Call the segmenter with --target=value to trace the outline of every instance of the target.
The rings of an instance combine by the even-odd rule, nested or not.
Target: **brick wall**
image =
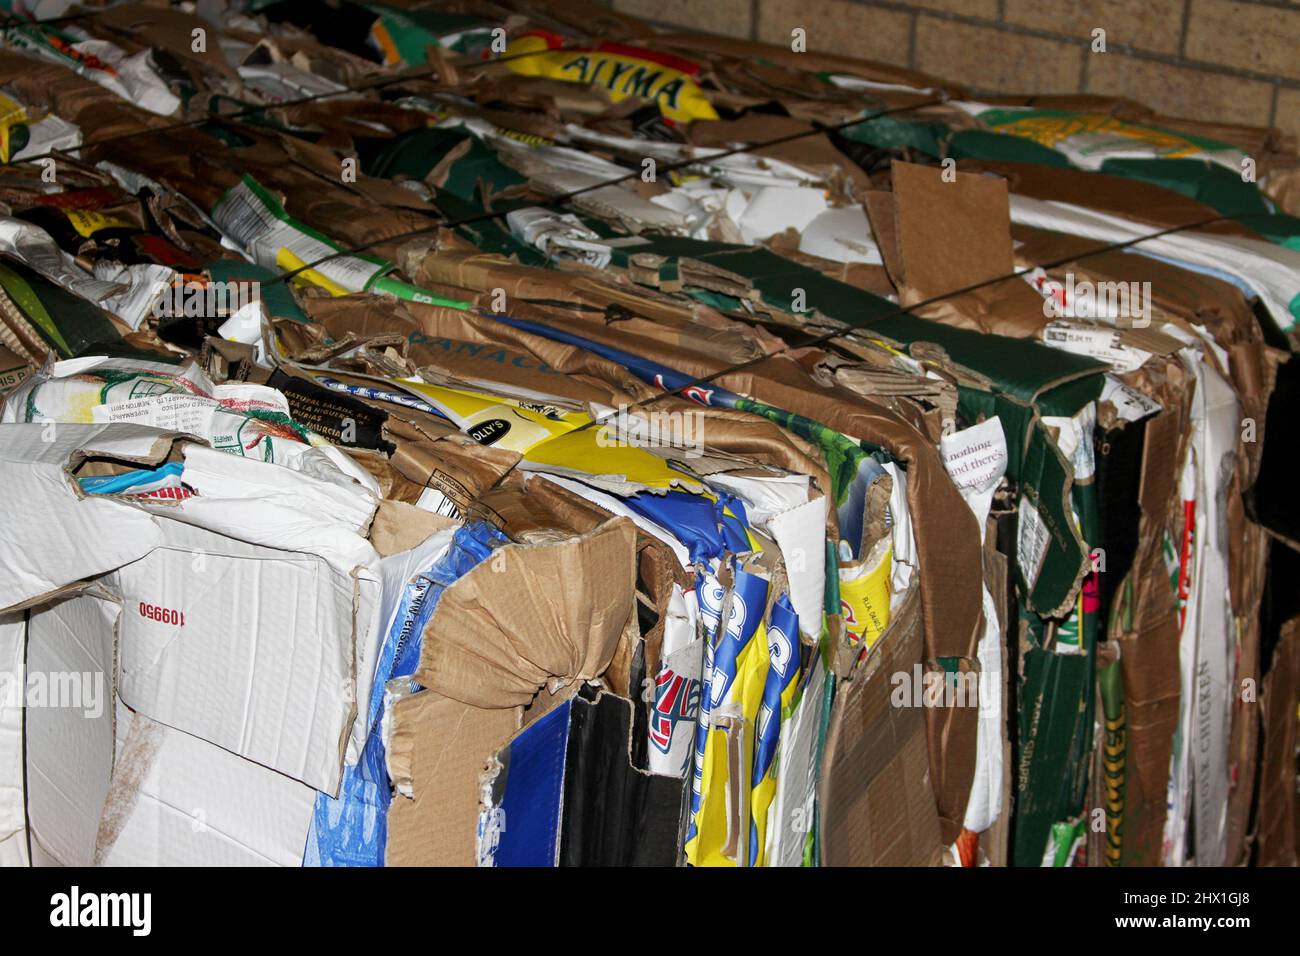
[[[788,45],[794,27],[805,29],[809,48],[917,69],[964,85],[976,92],[1041,93],[1092,93],[1129,97],[1170,115],[1278,127],[1300,138],[1300,0],[892,0],[611,0],[614,9],[662,24]],[[1094,29],[1104,29],[1106,52],[1092,52]]]

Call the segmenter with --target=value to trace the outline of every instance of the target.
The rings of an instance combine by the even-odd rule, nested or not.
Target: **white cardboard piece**
[[[98,592],[84,592],[32,610],[27,629],[27,670],[26,745],[27,809],[33,865],[87,866],[93,864],[96,830],[113,767],[113,677],[115,632],[121,607]],[[37,699],[34,680],[45,682],[45,698]]]
[[[976,770],[964,818],[964,827],[978,834],[992,826],[1001,813],[1003,765],[1002,636],[994,598],[985,582],[981,588],[984,617],[984,630],[976,650],[981,669],[978,688],[979,720],[977,729]],[[990,417],[983,422],[941,438],[940,450],[946,469],[978,521],[982,543],[994,493],[1006,472],[1008,457],[1005,435],[999,419]],[[1078,434],[1088,436],[1086,443],[1090,451],[1092,428],[1077,427]]]
[[[1234,392],[1220,374],[1194,354],[1183,354],[1196,379],[1192,415],[1192,448],[1183,489],[1193,488],[1196,502],[1192,581],[1180,643],[1180,668],[1182,675],[1181,752],[1174,755],[1173,785],[1178,788],[1166,828],[1177,827],[1167,865],[1181,865],[1186,850],[1187,820],[1191,822],[1197,866],[1224,866],[1226,852],[1227,806],[1230,778],[1228,753],[1235,644],[1230,602],[1224,599],[1228,586],[1226,495],[1234,464],[1239,412]]]
[[[194,735],[329,793],[336,790],[352,718],[353,616],[354,591],[352,577],[334,573],[323,558],[309,553],[268,549],[174,521],[162,521],[163,543],[144,557],[119,569],[107,580],[123,601],[119,691],[126,705],[162,723]]]
[[[828,209],[809,222],[800,235],[799,251],[838,262],[883,265],[883,259],[870,228],[865,211],[860,204],[838,208]]]
[[[119,703],[117,723],[117,760],[98,833],[97,866],[300,866],[317,792],[308,786],[194,737],[135,714]]]
[[[32,423],[0,425],[0,484],[9,500],[23,505],[9,509],[0,527],[0,609],[22,607],[69,584],[108,572],[147,553],[162,540],[156,521],[147,514],[102,497],[79,497],[65,469],[73,453],[83,448],[96,448],[119,457],[144,459],[155,455],[157,441],[171,442],[172,434],[138,426],[76,426]]]
[[[1300,288],[1300,251],[1263,240],[1193,231],[1187,231],[1144,240],[1132,248],[1137,252],[1170,259],[1196,270],[1215,270],[1226,273],[1254,291],[1283,331],[1290,329],[1296,321],[1288,306]],[[1132,241],[1150,233],[1150,225],[1064,202],[1043,200],[1013,194],[1010,198],[1012,223],[1110,242]]]
[[[825,583],[825,526],[829,499],[822,495],[810,498],[809,478],[798,475],[746,476],[734,473],[719,473],[708,477],[708,484],[721,487],[744,501],[749,521],[771,535],[782,555],[787,576],[790,600],[798,616],[801,633],[815,640],[820,632]]]
[[[815,805],[817,746],[827,677],[817,657],[813,663],[813,671],[807,680],[800,699],[788,721],[783,724],[777,755],[778,772],[776,793],[770,809],[767,836],[766,857],[769,866],[800,867]]]
[[[0,867],[28,865],[24,792],[22,690],[25,685],[26,623],[21,611],[0,615]]]
[[[354,508],[312,514],[260,499],[200,497],[165,503],[80,495],[66,469],[78,455],[93,453],[150,464],[160,461],[179,435],[138,425],[7,424],[0,426],[0,475],[25,503],[0,529],[0,608],[31,606],[91,578],[115,571],[106,582],[122,596],[121,684],[124,701],[147,716],[291,776],[323,792],[337,793],[344,754],[358,758],[365,734],[356,728],[356,700],[368,700],[380,635],[378,554],[352,526],[359,512]],[[229,458],[241,475],[253,468],[276,469],[281,466]],[[194,573],[194,562],[205,562],[209,573]]]

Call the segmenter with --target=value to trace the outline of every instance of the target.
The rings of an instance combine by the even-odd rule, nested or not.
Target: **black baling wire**
[[[1222,222],[1237,222],[1263,215],[1256,213],[1210,217],[1157,231],[1000,275],[888,311],[860,325],[848,326],[784,345],[775,351],[727,367],[631,404],[628,408],[641,408],[763,363],[790,350],[826,345],[841,337],[861,332],[885,320],[910,314],[913,310],[1021,277],[1038,269],[1051,269],[1109,252],[1118,251],[1161,237]],[[279,103],[251,106],[232,113],[199,118],[86,142],[69,149],[0,164],[7,165],[30,162],[143,136],[242,118],[275,109],[284,109],[354,93],[367,92],[438,74],[438,67],[378,78],[372,83],[321,93]],[[940,97],[857,117],[832,125],[815,124],[809,129],[737,147],[704,157],[690,158],[666,165],[658,171],[671,172],[813,136],[833,133],[889,115],[917,110],[946,102]],[[504,218],[504,211],[489,211],[459,219],[436,221],[424,227],[338,251],[275,276],[264,285],[285,282],[328,261],[360,253],[378,245],[420,236],[434,231]],[[624,183],[641,175],[633,169],[626,174],[542,200],[535,205],[542,207],[561,205],[585,193]],[[62,17],[34,20],[6,16],[0,24],[5,28],[15,25],[44,25],[92,18],[110,7]],[[557,51],[548,48],[475,63],[456,64],[457,69],[471,69]],[[616,415],[591,420],[576,430],[602,425]]]
[[[656,168],[656,175],[703,165],[720,159],[823,134],[834,132],[897,113],[908,112],[944,102],[940,97],[918,103],[887,109],[829,126],[815,125],[811,128],[771,139],[732,148],[707,156],[686,159]],[[340,250],[281,274],[270,280],[270,284],[288,280],[323,263],[356,254],[381,245],[428,234],[444,228],[451,228],[504,218],[508,211],[486,211],[475,215],[449,220],[438,220],[420,228],[370,241],[360,245]],[[535,205],[542,208],[564,204],[583,194],[623,183],[641,176],[639,171],[631,170],[625,174],[598,182],[555,196],[539,200]]]

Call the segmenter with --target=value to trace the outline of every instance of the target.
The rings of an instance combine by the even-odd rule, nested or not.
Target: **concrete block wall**
[[[1300,138],[1300,0],[906,0],[610,0],[614,9],[659,24],[788,45],[794,27],[805,29],[808,48],[905,66],[960,83],[978,93],[1091,93],[1129,97],[1173,116],[1277,127]],[[1094,52],[1095,30],[1104,30],[1105,52]]]

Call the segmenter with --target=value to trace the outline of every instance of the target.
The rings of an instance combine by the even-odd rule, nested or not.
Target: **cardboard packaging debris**
[[[958,82],[855,59],[661,29],[595,4],[281,1],[219,5],[108,3],[42,23],[17,4],[0,31],[0,474],[11,503],[0,526],[0,862],[6,865],[553,866],[1080,866],[1295,865],[1300,544],[1289,463],[1300,378],[1300,236],[1293,151],[1279,131],[1166,116],[1101,95],[974,99]]]

